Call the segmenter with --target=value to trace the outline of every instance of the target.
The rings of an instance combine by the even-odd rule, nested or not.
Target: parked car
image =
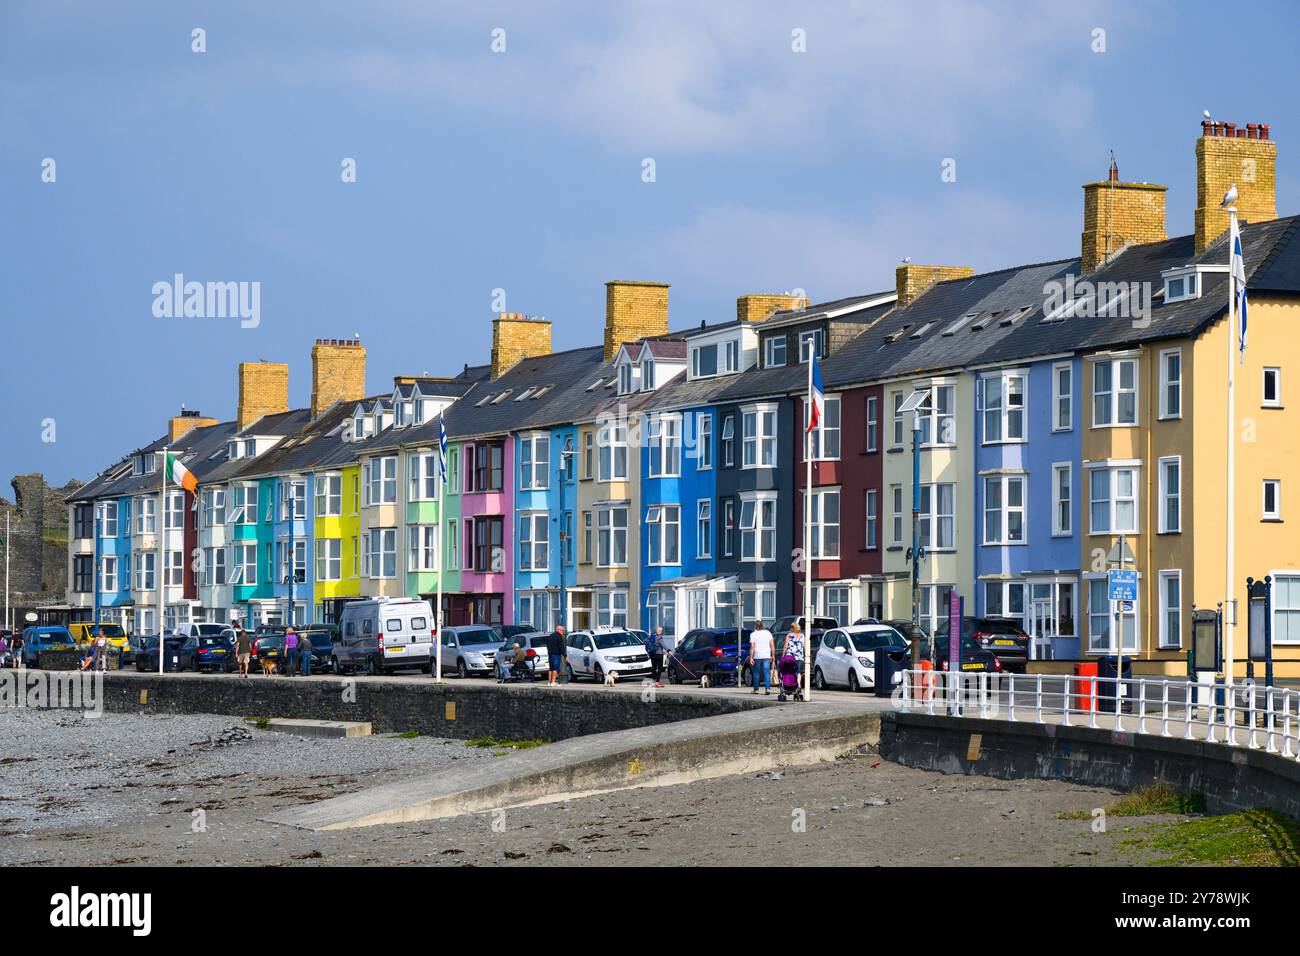
[[[444,627],[440,635],[443,673],[454,672],[460,679],[472,676],[495,676],[495,663],[497,655],[505,644],[498,630],[486,625],[461,625]]]
[[[287,628],[283,625],[260,625],[254,632],[251,644],[250,663],[250,668],[258,666],[258,659],[264,659],[279,662],[284,659],[284,639]]]
[[[982,647],[995,655],[1004,670],[1023,672],[1028,658],[1030,637],[1017,621],[1002,618],[973,616],[961,618],[962,637],[970,637]],[[935,628],[935,636],[938,646],[946,646],[949,627],[948,620],[941,620]]]
[[[643,642],[633,634],[623,628],[599,628],[572,632],[567,639],[565,670],[571,682],[586,677],[598,683],[603,682],[606,674],[613,672],[620,678],[648,676],[651,672],[650,658]]]
[[[363,669],[373,675],[395,670],[415,668],[430,673],[434,651],[434,622],[432,608],[427,600],[419,599],[378,597],[352,602],[344,607],[340,621],[340,640],[334,645],[333,656],[341,673]]]
[[[226,672],[233,669],[235,662],[233,631],[226,629],[210,634],[183,636],[179,634],[173,635],[184,640],[183,651],[192,655],[194,670],[213,673]]]
[[[799,622],[806,639],[807,651],[815,661],[818,650],[825,631],[840,626],[837,620],[833,618],[814,616],[811,629],[805,625],[804,617],[800,615],[787,615],[776,622],[770,627],[775,639],[777,653],[785,637],[793,623]]]
[[[69,625],[68,630],[74,641],[83,648],[92,644],[102,629],[109,645],[122,654],[122,663],[129,663],[131,659],[130,654],[129,636],[120,624],[109,622],[90,623],[85,621]]]
[[[505,625],[499,625],[494,628],[501,636],[507,644],[511,643],[517,636],[536,632],[538,629],[530,624],[520,623]]]
[[[856,625],[825,631],[818,653],[813,662],[813,684],[815,688],[846,687],[852,692],[875,687],[876,658],[878,654],[892,654],[899,667],[894,683],[898,682],[902,669],[906,667],[909,644],[897,630],[886,625]]]
[[[735,677],[742,653],[747,659],[751,629],[741,629],[739,643],[736,628],[702,628],[689,631],[679,642],[673,653],[665,658],[668,683],[700,682],[701,686],[732,681]],[[750,668],[745,663],[740,677],[743,682]]]
[[[961,672],[1000,672],[1004,669],[998,657],[970,636],[963,636],[961,640]],[[944,672],[949,669],[949,643],[945,636],[941,638],[935,637],[935,667]],[[921,659],[929,659],[930,652],[928,639],[920,648]]]
[[[40,652],[52,649],[75,649],[76,645],[67,628],[51,626],[27,627],[21,633],[22,644],[21,659],[26,667],[37,667]]]
[[[548,636],[548,632],[538,631],[529,631],[516,634],[509,639],[503,642],[501,654],[508,658],[513,654],[513,644],[518,643],[527,652],[530,648],[534,653],[533,659],[535,674],[540,675],[545,675],[549,668],[549,657],[546,644]]]
[[[311,665],[313,673],[325,673],[333,670],[334,662],[335,637],[329,630],[313,625],[308,629],[299,633],[299,651],[300,659],[306,648],[310,648],[311,658]]]
[[[882,622],[898,631],[906,639],[910,641],[919,640],[923,642],[928,640],[929,634],[924,624],[918,623],[914,626],[910,619],[890,619]]]
[[[182,671],[194,669],[197,646],[193,639],[180,637],[168,632],[164,635],[164,669],[168,671]],[[140,672],[159,672],[158,648],[159,638],[155,636],[137,636],[135,640],[134,655],[136,670]]]

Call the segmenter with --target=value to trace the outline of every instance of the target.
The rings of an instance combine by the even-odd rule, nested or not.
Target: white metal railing
[[[932,714],[1090,727],[1218,743],[1275,753],[1300,761],[1300,691],[1241,682],[1235,685],[1156,678],[1113,678],[1085,676],[997,673],[953,673],[931,670],[907,670],[893,696],[903,710]]]

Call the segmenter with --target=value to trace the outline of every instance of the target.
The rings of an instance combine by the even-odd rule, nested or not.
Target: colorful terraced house
[[[1197,200],[1194,235],[1166,237],[1164,187],[1109,178],[1086,185],[1079,255],[976,275],[962,266],[903,265],[892,290],[810,305],[802,296],[742,295],[735,319],[670,331],[666,283],[619,281],[606,284],[603,344],[553,354],[549,321],[510,313],[494,320],[490,361],[449,378],[399,377],[391,393],[368,397],[359,342],[316,344],[311,408],[289,409],[285,366],[243,365],[237,420],[186,422],[190,435],[169,435],[201,482],[193,529],[177,501],[161,506],[147,459],[168,442],[160,438],[97,477],[71,500],[74,614],[106,609],[137,629],[150,627],[159,571],[148,556],[161,523],[168,522],[168,613],[217,620],[333,620],[342,601],[362,595],[435,596],[442,562],[443,619],[451,623],[665,627],[670,633],[776,617],[803,608],[803,561],[811,561],[815,611],[838,620],[910,618],[915,595],[923,624],[935,627],[954,587],[970,613],[1018,621],[1034,636],[1035,667],[1056,668],[1109,651],[1116,630],[1143,670],[1182,673],[1192,609],[1218,605],[1225,596],[1227,219],[1218,199],[1235,182],[1251,301],[1249,346],[1237,371],[1236,600],[1243,602],[1246,574],[1274,576],[1274,634],[1280,644],[1300,642],[1300,560],[1284,529],[1297,452],[1282,383],[1295,346],[1288,322],[1300,303],[1300,224],[1275,214],[1276,147],[1266,126],[1205,125],[1196,144]],[[1123,536],[1140,579],[1138,602],[1115,624],[1103,591],[1107,559]],[[817,354],[826,388],[825,416],[810,440],[803,431],[808,356]],[[916,594],[912,588],[912,434],[920,468]],[[449,433],[448,482],[441,490],[435,477],[439,423]],[[804,506],[812,514],[811,552],[803,554]],[[804,488],[806,441],[812,445],[812,489]]]

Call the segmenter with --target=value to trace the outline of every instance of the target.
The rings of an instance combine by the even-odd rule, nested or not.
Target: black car
[[[311,665],[313,673],[324,673],[332,671],[334,646],[334,636],[329,630],[323,629],[313,628],[299,634],[299,648],[300,660],[305,647],[310,647],[311,657]]]
[[[1029,636],[1016,621],[994,617],[971,617],[961,618],[961,636],[972,638],[980,646],[996,656],[1005,670],[1020,672],[1025,670],[1029,649]],[[949,626],[946,619],[940,621],[935,630],[935,637],[940,645],[946,644]]]
[[[284,641],[287,628],[283,625],[261,625],[254,632],[251,651],[251,663],[255,664],[260,659],[266,659],[278,662],[284,658]]]
[[[961,640],[961,663],[960,670],[964,673],[997,673],[1004,670],[998,657],[978,643],[973,637],[963,636]],[[946,636],[936,637],[934,662],[937,670],[944,671],[949,670],[949,643]],[[929,641],[924,641],[920,649],[921,658],[928,660],[930,654]]]
[[[729,683],[735,680],[742,653],[747,658],[750,629],[741,629],[739,645],[736,628],[702,628],[690,631],[684,636],[666,662],[665,669],[669,683],[701,682],[711,684]]]
[[[197,645],[195,640],[169,634],[165,638],[164,667],[166,671],[182,671],[194,669]],[[157,636],[137,636],[132,639],[133,654],[137,671],[158,673],[159,668]]]
[[[541,630],[528,624],[517,623],[508,625],[499,625],[495,626],[495,630],[499,633],[507,646],[511,645],[515,637],[524,634],[531,634]]]

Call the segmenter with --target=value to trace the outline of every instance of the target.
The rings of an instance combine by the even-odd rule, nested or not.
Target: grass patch
[[[253,724],[258,730],[266,730],[269,728],[270,720],[269,718],[260,716],[251,716],[245,718],[246,722]]]
[[[1142,848],[1168,854],[1150,864],[1154,866],[1176,866],[1199,865],[1287,867],[1300,866],[1300,823],[1290,816],[1271,809],[1252,809],[1224,815],[1183,821],[1157,829],[1135,841]]]
[[[389,735],[395,739],[412,739],[417,738],[421,735],[417,730],[409,730]]]
[[[490,748],[497,748],[501,753],[493,753],[494,756],[503,754],[507,751],[532,749],[550,742],[543,739],[529,739],[517,740],[497,738],[490,736],[465,741],[465,747]]]
[[[1181,791],[1166,782],[1160,782],[1131,792],[1104,809],[1107,816],[1135,817],[1165,814],[1203,814],[1206,808],[1204,795]],[[1059,819],[1069,820],[1078,819],[1091,819],[1093,815],[1090,810],[1075,810],[1059,814]]]

